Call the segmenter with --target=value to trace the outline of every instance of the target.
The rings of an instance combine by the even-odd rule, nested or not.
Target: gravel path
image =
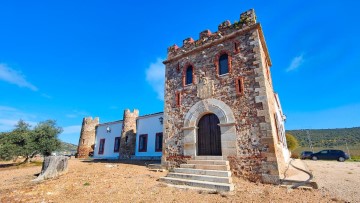
[[[306,160],[305,162],[310,170],[314,174],[314,179],[318,184],[320,189],[330,192],[331,196],[340,198],[343,200],[351,202],[360,202],[360,162],[348,162],[326,161],[318,161]]]
[[[242,179],[233,177],[235,188],[235,192],[223,193],[212,193],[169,187],[164,183],[157,181],[160,177],[165,176],[166,172],[156,172],[148,171],[144,165],[144,162],[120,163],[115,163],[85,162],[80,160],[72,159],[69,162],[69,168],[68,173],[53,179],[37,183],[31,182],[35,174],[40,172],[41,166],[33,167],[0,169],[0,202],[160,202],[237,202],[330,202],[335,201],[330,196],[317,190],[291,190],[277,186],[249,182]]]

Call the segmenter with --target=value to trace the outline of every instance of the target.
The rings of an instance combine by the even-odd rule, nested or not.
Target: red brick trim
[[[161,132],[157,133],[156,132],[155,143],[155,152],[161,152],[162,150],[162,139],[160,140],[161,144],[161,148],[157,148],[157,142],[160,138],[157,137],[163,136],[163,133]]]
[[[138,151],[141,152],[147,152],[147,148],[148,138],[148,134],[142,134],[140,135],[139,136],[139,140]],[[145,140],[146,138],[145,144],[143,149],[140,149],[141,136],[142,138],[143,136]]]
[[[234,40],[234,54],[236,54],[240,53],[240,42],[238,40]]]
[[[105,139],[100,139],[99,147],[98,154],[103,154],[104,153],[105,145]]]
[[[187,84],[186,86],[186,72],[187,68],[191,66],[192,68],[192,84],[193,84],[195,84],[195,67],[192,63],[188,62],[186,62],[183,68],[182,79],[183,87],[190,85],[191,85],[191,84]]]
[[[218,52],[215,56],[214,61],[216,71],[216,75],[217,77],[221,76],[219,74],[219,59],[221,55],[226,54],[228,55],[228,73],[231,74],[232,70],[231,63],[232,65],[232,56],[230,52],[226,50],[222,50]]]
[[[235,80],[235,84],[236,90],[237,95],[244,95],[244,78],[241,76],[239,77]]]
[[[175,94],[175,101],[176,107],[180,107],[181,105],[181,91],[177,91]]]

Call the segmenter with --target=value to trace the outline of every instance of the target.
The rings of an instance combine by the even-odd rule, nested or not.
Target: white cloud
[[[291,62],[289,66],[286,70],[286,72],[289,72],[297,69],[303,64],[304,60],[304,54],[301,54],[301,55],[294,57]]]
[[[20,120],[12,119],[0,119],[0,132],[6,131],[10,131],[15,128],[15,126],[18,122]],[[31,127],[33,127],[38,123],[31,121],[25,120],[23,120],[27,123],[31,125]]]
[[[28,88],[34,91],[37,91],[38,89],[38,88],[26,80],[24,75],[20,72],[13,69],[12,69],[5,64],[0,64],[0,80],[2,80],[9,83],[14,84],[20,87],[23,87]]]
[[[52,96],[48,95],[49,94],[42,93],[41,96],[48,99],[52,99]]]
[[[159,57],[155,63],[151,63],[149,67],[146,71],[146,80],[152,87],[157,94],[159,100],[164,100],[164,92],[165,72],[165,67],[163,63],[162,64],[163,59],[160,58]]]
[[[12,130],[19,120],[20,119],[21,119],[28,123],[32,126],[34,126],[38,123],[33,120],[37,117],[36,116],[31,114],[25,113],[15,108],[8,106],[0,106],[0,132],[3,131],[8,131]]]
[[[61,134],[71,134],[76,133],[80,134],[81,129],[81,125],[75,125],[71,126],[68,126],[63,128],[63,133]]]

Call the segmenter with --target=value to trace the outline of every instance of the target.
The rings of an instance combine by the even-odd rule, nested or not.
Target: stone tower
[[[80,158],[86,158],[88,157],[90,152],[93,152],[94,148],[96,131],[96,127],[99,123],[99,118],[97,117],[96,116],[93,120],[92,117],[87,117],[83,119],[81,131],[79,141],[77,153],[77,157]]]
[[[120,156],[118,156],[122,159],[130,158],[133,155],[135,155],[136,137],[136,122],[138,115],[139,117],[139,112],[136,108],[132,113],[129,109],[124,110],[123,120],[123,124],[120,142],[120,148],[119,152]]]
[[[174,45],[168,48],[168,58],[163,62],[166,66],[165,81],[164,131],[162,164],[168,167],[175,167],[189,159],[193,159],[197,156],[222,156],[223,160],[228,160],[233,174],[255,181],[259,180],[265,183],[278,183],[285,169],[288,154],[285,137],[283,123],[284,119],[278,98],[274,92],[270,72],[271,62],[262,29],[260,24],[256,22],[255,10],[250,10],[241,14],[239,21],[232,24],[228,20],[220,24],[217,31],[213,33],[208,30],[200,32],[198,41],[191,38],[184,39],[181,47]]]

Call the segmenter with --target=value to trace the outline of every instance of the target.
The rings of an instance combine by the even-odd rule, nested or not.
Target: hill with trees
[[[62,142],[61,141],[61,145],[59,151],[77,151],[77,147],[79,146],[70,143]]]
[[[347,128],[327,129],[314,129],[292,130],[287,130],[286,132],[291,134],[296,137],[299,142],[300,146],[309,146],[309,142],[307,132],[309,133],[310,137],[313,147],[331,147],[344,145],[348,144],[349,145],[356,145],[360,144],[360,127],[355,127],[351,128]]]

